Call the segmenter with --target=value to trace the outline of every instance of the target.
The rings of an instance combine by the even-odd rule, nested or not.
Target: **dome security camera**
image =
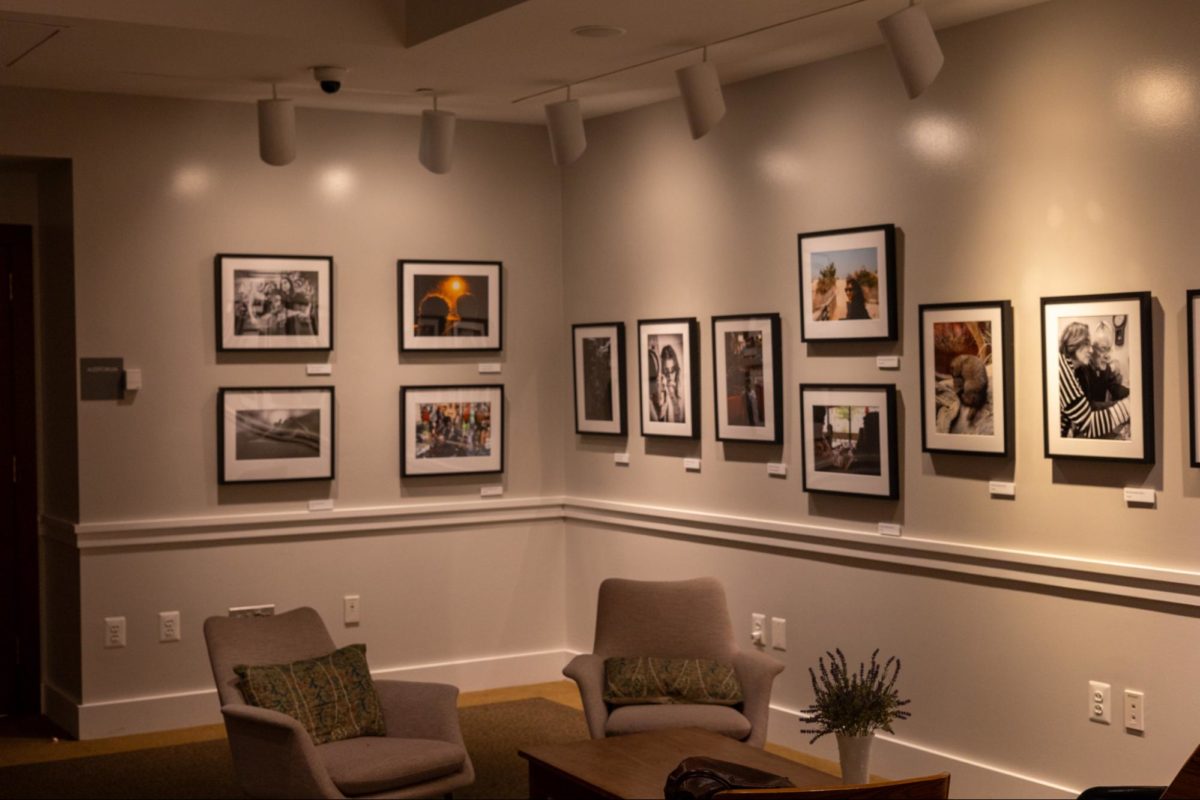
[[[335,66],[318,66],[312,68],[313,77],[318,83],[323,92],[327,94],[335,94],[339,92],[342,86],[342,81],[348,71],[347,68]]]

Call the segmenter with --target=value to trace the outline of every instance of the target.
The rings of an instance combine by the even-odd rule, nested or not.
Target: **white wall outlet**
[[[306,365],[306,374],[309,376],[328,376],[332,374],[332,365],[327,363],[315,363]]]
[[[176,611],[159,612],[159,642],[171,642],[180,641],[181,637],[180,620],[180,612]]]
[[[630,454],[626,452],[622,453],[614,453],[614,464],[620,466],[629,466],[630,462]]]
[[[786,619],[777,617],[771,617],[771,639],[772,647],[777,650],[786,650]]]
[[[490,486],[482,486],[480,489],[480,493],[481,497],[497,497],[503,495],[503,486],[495,485]]]
[[[1126,689],[1124,693],[1124,725],[1127,730],[1145,732],[1145,697],[1143,692],[1134,690]]]
[[[357,625],[360,621],[360,595],[347,595],[343,597],[344,619],[345,625]]]
[[[787,463],[782,463],[772,462],[767,464],[767,472],[769,476],[780,477],[787,477]]]
[[[880,522],[877,528],[879,534],[885,536],[898,537],[902,536],[902,526],[898,524]]]
[[[1089,717],[1092,721],[1104,724],[1111,724],[1111,684],[1095,681],[1089,681]]]
[[[232,607],[228,607],[228,616],[235,618],[258,617],[274,616],[275,604],[263,604],[263,605]]]
[[[316,499],[308,501],[308,509],[310,512],[329,511],[334,510],[334,501],[331,499]]]
[[[492,362],[493,363],[480,363],[478,366],[478,370],[479,374],[499,374],[502,370],[501,364]]]
[[[759,613],[752,613],[751,640],[753,644],[765,646],[766,626],[766,619],[765,614]]]
[[[126,646],[126,619],[123,615],[119,617],[106,617],[104,621],[104,646],[107,648],[118,648]]]
[[[877,356],[876,360],[878,369],[897,370],[900,366],[900,356]]]
[[[1006,497],[1010,498],[1015,497],[1015,483],[1011,482],[993,481],[989,481],[989,495],[996,497]]]
[[[683,461],[685,471],[694,472],[701,472],[701,460],[697,458],[685,458]]]

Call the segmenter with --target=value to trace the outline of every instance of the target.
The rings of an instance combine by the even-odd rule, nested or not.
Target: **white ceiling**
[[[430,103],[415,90],[429,87],[439,92],[441,107],[465,118],[541,124],[543,103],[565,97],[562,91],[516,103],[517,98],[654,59],[662,60],[574,87],[587,118],[612,113],[675,96],[674,70],[699,59],[699,53],[683,51],[797,17],[815,16],[711,47],[709,54],[725,84],[881,44],[876,20],[905,6],[907,0],[0,0],[0,85],[249,102],[270,95],[270,82],[302,106],[414,114]],[[923,0],[937,29],[1037,3],[1043,0]],[[341,93],[326,97],[311,78],[308,67],[332,63],[350,68]],[[629,31],[619,38],[583,38],[570,31],[587,24],[616,25]]]

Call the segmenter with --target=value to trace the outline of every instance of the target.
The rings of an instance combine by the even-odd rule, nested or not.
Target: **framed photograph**
[[[232,254],[218,254],[215,258],[215,274],[217,306],[217,350],[332,350],[333,260],[331,256],[299,256]]]
[[[418,261],[400,260],[398,266],[401,351],[455,350],[466,351],[498,351],[502,349],[502,310],[501,293],[502,263],[497,261]]]
[[[503,472],[504,414],[504,391],[502,385],[463,385],[459,386],[414,386],[401,388],[401,476],[458,475],[497,473]]]
[[[801,301],[801,340],[806,341],[842,341],[895,340],[897,336],[897,307],[895,278],[895,225],[883,225],[799,234],[799,262]]]
[[[1012,312],[1009,300],[943,304],[927,304],[919,306],[920,334],[922,447],[924,452],[1007,456],[1011,454],[1012,428]]]
[[[220,484],[304,480],[332,480],[334,476],[334,388],[330,386],[302,387],[220,388],[218,398],[218,480]]]
[[[1188,357],[1189,373],[1189,395],[1191,446],[1191,467],[1200,469],[1200,414],[1200,342],[1200,289],[1189,291],[1187,295]]]
[[[576,433],[583,434],[625,435],[627,431],[626,391],[625,328],[623,321],[610,323],[578,324],[572,326]]]
[[[720,441],[747,441],[779,444],[783,442],[781,329],[780,314],[771,313],[755,315],[718,316],[712,319],[716,437]]]
[[[824,384],[801,384],[800,389],[802,438],[803,484],[804,491],[879,497],[893,500],[899,498],[899,462],[897,450],[896,390],[893,385],[869,384],[832,385]]]
[[[639,343],[639,386],[641,417],[641,432],[643,436],[699,438],[699,327],[696,318],[640,320],[638,324]]]
[[[1154,435],[1151,294],[1147,292],[1042,298],[1044,440],[1046,457],[1111,460],[1152,463],[1155,457]]]

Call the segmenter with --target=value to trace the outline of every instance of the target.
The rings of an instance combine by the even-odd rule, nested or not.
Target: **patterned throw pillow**
[[[612,657],[605,660],[605,702],[615,705],[650,704],[697,704],[736,705],[743,701],[742,690],[732,663],[708,659],[686,658],[632,657]]]
[[[280,712],[296,719],[305,727],[316,745],[361,736],[386,736],[386,725],[377,693],[366,662],[364,644],[353,644],[319,658],[284,664],[256,666],[236,665],[233,670],[241,679],[239,687],[247,704]]]

